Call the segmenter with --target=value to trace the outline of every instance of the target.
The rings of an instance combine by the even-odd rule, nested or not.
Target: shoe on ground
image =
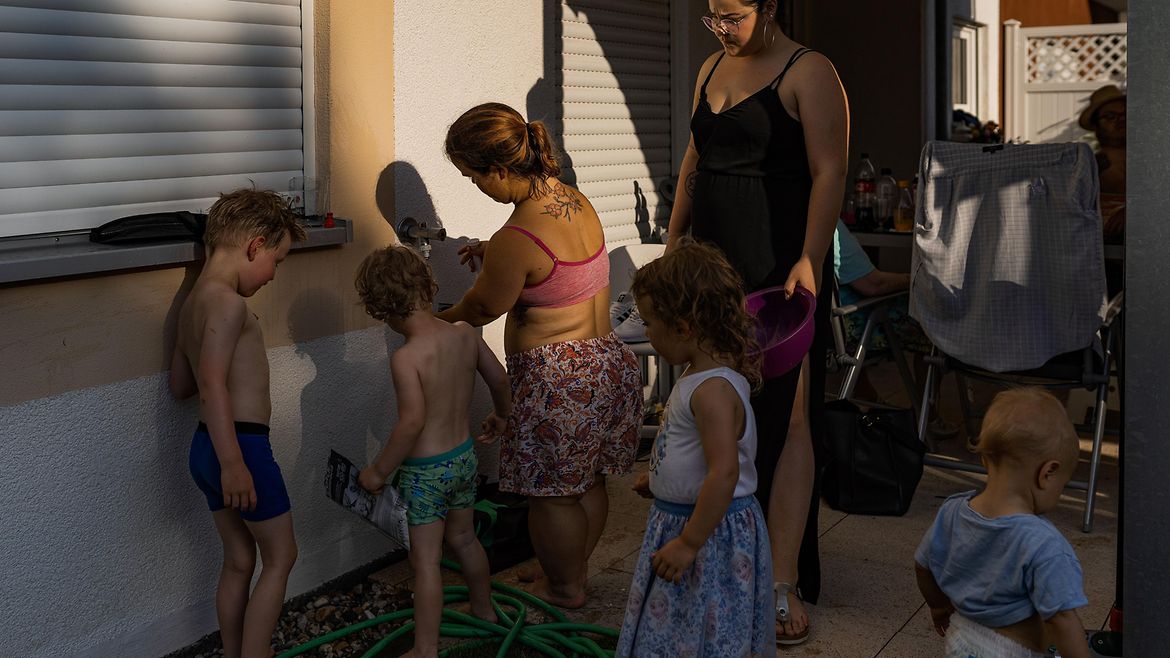
[[[611,325],[618,338],[627,343],[638,343],[648,341],[645,324],[639,313],[633,297],[629,292],[619,293],[618,299],[611,304],[610,311]]]

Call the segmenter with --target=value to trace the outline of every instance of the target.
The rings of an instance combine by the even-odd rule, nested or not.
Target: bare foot
[[[517,568],[517,577],[520,582],[527,583],[535,582],[544,577],[544,573],[542,567],[535,561],[530,564],[522,565]]]
[[[577,594],[567,594],[553,590],[546,578],[534,584],[529,591],[535,596],[555,606],[567,609],[578,609],[584,606],[587,602],[587,598],[583,589]]]
[[[797,596],[791,593],[788,597],[789,607],[788,620],[783,622],[777,619],[776,623],[777,643],[783,645],[799,644],[807,640],[809,627],[809,619],[803,603]]]
[[[476,610],[474,606],[472,606],[471,612],[473,616],[481,620],[494,624],[498,622],[498,618],[494,610],[490,606],[485,610]]]

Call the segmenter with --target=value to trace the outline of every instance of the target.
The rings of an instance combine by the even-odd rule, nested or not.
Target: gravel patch
[[[409,590],[384,584],[371,579],[370,575],[406,557],[405,552],[397,552],[341,576],[311,591],[298,596],[286,602],[273,637],[273,647],[278,654],[301,645],[323,635],[350,625],[409,607],[411,603]],[[362,630],[301,655],[311,658],[344,658],[360,656],[389,633],[399,621]],[[223,655],[219,632],[214,632],[185,648],[169,654],[163,658],[211,658]],[[398,647],[390,647],[395,652],[385,651],[384,656],[398,655]]]

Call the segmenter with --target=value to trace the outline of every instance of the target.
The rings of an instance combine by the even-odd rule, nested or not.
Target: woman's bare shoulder
[[[827,56],[817,51],[809,50],[806,54],[802,55],[789,72],[796,82],[806,82],[821,83],[838,81],[838,76],[835,67]]]

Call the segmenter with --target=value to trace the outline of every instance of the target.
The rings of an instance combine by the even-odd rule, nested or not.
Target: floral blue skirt
[[[655,576],[651,562],[653,553],[679,535],[694,507],[657,500],[650,512],[639,558],[631,584],[627,608],[616,652],[617,658],[699,658],[703,657],[750,658],[776,655],[774,599],[769,541],[762,511],[753,495],[734,499],[721,523],[697,554],[695,562],[677,585]]]

